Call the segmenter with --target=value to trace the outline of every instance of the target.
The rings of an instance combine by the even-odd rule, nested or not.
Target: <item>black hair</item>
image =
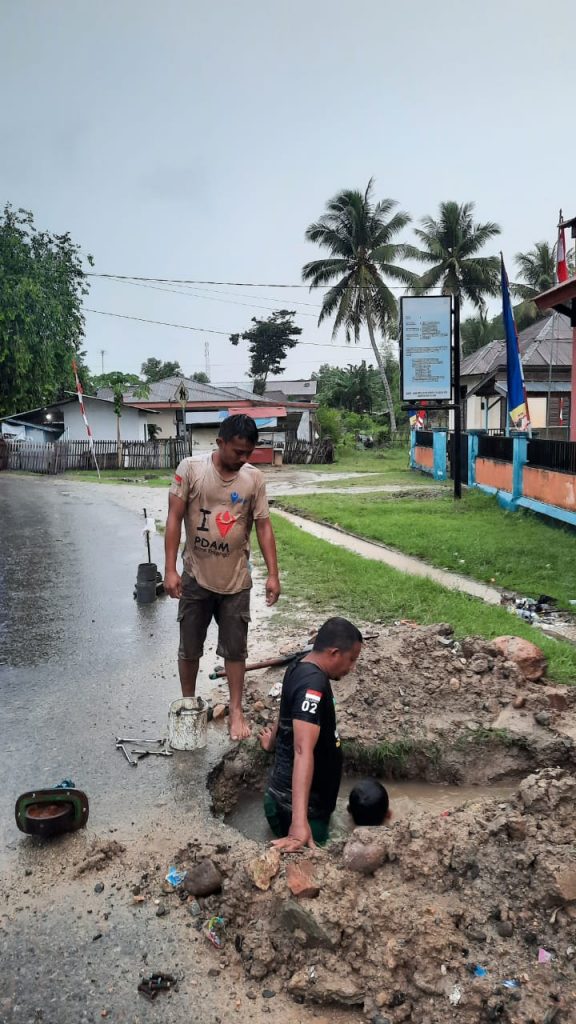
[[[325,622],[319,630],[313,645],[314,651],[323,651],[328,649],[335,648],[340,651],[349,651],[357,643],[362,643],[363,639],[361,632],[347,619],[340,617],[332,617]]]
[[[350,792],[348,809],[356,826],[378,826],[384,822],[389,808],[389,798],[386,789],[378,780],[371,778],[360,781]]]
[[[229,416],[223,420],[220,427],[218,436],[227,443],[235,437],[242,438],[255,445],[258,439],[258,429],[253,418],[244,414],[237,414]]]

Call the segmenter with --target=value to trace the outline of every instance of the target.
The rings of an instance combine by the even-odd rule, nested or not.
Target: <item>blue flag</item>
[[[523,370],[520,354],[517,331],[511,303],[508,279],[502,254],[501,255],[501,280],[503,311],[503,318],[506,342],[507,369],[508,411],[513,427],[525,430],[529,428],[530,423]]]

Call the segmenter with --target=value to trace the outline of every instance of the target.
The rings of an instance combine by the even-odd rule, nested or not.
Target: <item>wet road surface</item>
[[[198,801],[209,765],[221,753],[226,731],[211,729],[208,750],[166,759],[149,758],[133,770],[113,744],[116,735],[155,737],[166,733],[169,702],[181,694],[176,672],[177,623],[175,602],[166,597],[140,607],[132,597],[138,562],[146,560],[142,517],[117,507],[96,486],[77,484],[67,487],[45,478],[25,478],[2,474],[0,481],[0,684],[1,716],[0,859],[29,841],[15,829],[13,811],[16,796],[28,790],[53,785],[69,777],[90,796],[90,828],[97,829],[149,818],[155,803],[176,802],[182,810]],[[213,669],[215,637],[211,632],[207,646],[203,690],[207,689],[206,673]],[[152,558],[162,569],[162,537],[152,536]]]

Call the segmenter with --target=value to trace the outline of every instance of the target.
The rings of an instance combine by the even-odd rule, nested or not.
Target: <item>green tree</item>
[[[20,209],[15,211],[8,203],[0,216],[0,415],[41,406],[59,398],[75,388],[71,359],[76,359],[83,386],[86,381],[87,373],[81,349],[84,331],[84,318],[82,312],[82,298],[88,290],[79,247],[73,243],[69,234],[52,234],[35,228],[33,213]]]
[[[479,256],[484,246],[500,233],[500,227],[494,222],[475,223],[473,218],[474,202],[460,204],[453,201],[441,202],[437,219],[427,216],[421,219],[422,227],[414,230],[422,248],[409,247],[410,256],[420,262],[429,264],[429,269],[418,279],[416,292],[423,293],[435,288],[441,288],[443,295],[460,295],[462,299],[467,299],[478,309],[485,310],[485,297],[498,295],[500,287],[500,259],[496,256]]]
[[[183,372],[178,361],[168,361],[164,362],[154,357],[149,357],[141,366],[141,373],[147,383],[152,383],[174,376],[183,376]]]
[[[296,346],[302,330],[293,323],[295,312],[287,310],[278,310],[265,320],[252,317],[252,322],[255,326],[243,332],[230,335],[230,342],[237,347],[241,339],[249,342],[250,366],[249,374],[253,381],[253,389],[256,394],[263,394],[268,376],[275,376],[282,372],[282,364],[288,352]]]
[[[373,182],[371,178],[364,193],[354,190],[343,190],[327,202],[326,212],[306,229],[306,239],[319,245],[330,253],[329,257],[307,263],[302,270],[303,279],[314,288],[333,283],[324,296],[318,323],[334,315],[333,338],[342,327],[348,343],[353,338],[358,344],[361,327],[366,325],[385,391],[390,418],[391,432],[396,433],[396,420],[394,404],[384,359],[376,341],[376,330],[385,341],[397,325],[397,301],[386,281],[387,277],[405,284],[414,284],[415,276],[396,262],[405,256],[407,247],[394,241],[399,232],[410,222],[410,215],[401,211],[393,212],[397,204],[391,198],[375,203],[372,198]]]
[[[487,319],[485,312],[481,310],[478,317],[472,317],[468,318],[462,323],[461,330],[462,351],[465,356],[471,354],[486,345],[497,337],[495,325],[495,321]]]
[[[341,413],[335,409],[321,404],[316,412],[316,416],[321,439],[329,438],[336,444],[341,439],[342,433],[342,420]]]
[[[206,384],[210,384],[210,378],[205,372],[201,371],[197,371],[192,374],[191,379],[197,383]]]
[[[557,247],[545,241],[535,242],[533,249],[515,254],[515,260],[519,273],[523,280],[512,285],[514,293],[525,300],[531,300],[539,293],[551,289],[557,282]],[[569,252],[567,258],[569,272],[573,277],[575,268],[574,263],[574,252]]]
[[[112,371],[98,375],[91,375],[89,379],[89,383],[91,390],[95,391],[121,386],[126,391],[131,387],[140,388],[144,383],[138,375],[134,374],[126,374],[120,371]]]

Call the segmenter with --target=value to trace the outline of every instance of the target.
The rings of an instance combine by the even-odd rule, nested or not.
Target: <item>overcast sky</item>
[[[269,283],[298,284],[303,263],[321,254],[303,240],[306,226],[321,214],[326,200],[341,188],[363,188],[373,175],[376,197],[392,197],[416,219],[435,212],[440,200],[476,201],[477,218],[502,224],[501,244],[512,276],[514,254],[542,238],[554,241],[558,207],[568,216],[576,214],[573,182],[576,146],[570,127],[576,11],[574,0],[486,0],[474,5],[461,0],[353,0],[220,1],[212,4],[190,0],[0,0],[0,79],[3,101],[0,111],[0,198],[33,211],[38,226],[56,232],[69,231],[101,273],[267,284],[264,288],[201,287],[186,295],[94,279],[86,305],[94,309],[202,328],[201,333],[86,313],[86,346],[90,368],[99,373],[103,348],[105,369],[137,372],[146,356],[179,360],[186,374],[205,368],[205,344],[208,340],[212,381],[244,380],[248,365],[246,352],[232,347],[227,336],[273,308],[296,308],[304,342],[288,356],[286,377],[307,376],[323,362],[341,365],[371,357],[368,350],[331,341],[331,327],[315,325],[320,297],[304,288],[277,291]]]

